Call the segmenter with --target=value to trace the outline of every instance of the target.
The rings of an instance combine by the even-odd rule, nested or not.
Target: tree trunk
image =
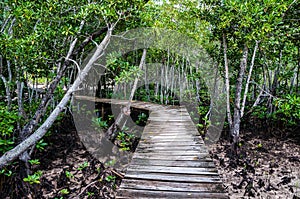
[[[32,119],[25,126],[22,131],[22,133],[25,137],[25,138],[29,136],[34,130],[37,127],[38,123],[42,117],[45,113],[48,105],[49,100],[51,99],[53,95],[55,90],[61,79],[64,76],[66,68],[71,64],[70,60],[73,55],[74,57],[74,49],[77,42],[77,37],[71,44],[69,50],[62,68],[58,71],[58,73],[50,85],[48,90],[47,91],[47,92],[42,99],[40,104]],[[81,22],[80,30],[83,28],[84,22],[85,21]]]
[[[6,79],[1,73],[0,76],[0,77],[2,80],[3,81],[6,93],[7,105],[7,109],[10,110],[12,101],[11,96],[10,88],[9,87],[9,83]]]
[[[148,74],[148,69],[146,65],[143,65],[144,76],[144,80],[146,95],[147,95],[147,99],[150,103],[150,91],[149,87]]]
[[[245,89],[243,99],[241,110],[241,116],[242,118],[244,114],[244,110],[246,102],[249,86],[250,80],[251,78],[254,65],[256,53],[258,48],[259,41],[256,41],[256,43],[253,53],[250,67],[248,77],[247,75],[247,79]]]
[[[227,118],[230,130],[232,129],[232,121],[230,105],[230,90],[229,73],[228,61],[227,54],[227,45],[225,33],[223,33],[223,51],[224,55],[225,73],[225,78],[226,96],[226,100]]]
[[[69,100],[73,92],[75,91],[85,78],[88,73],[92,67],[95,61],[97,61],[102,54],[110,40],[113,28],[109,28],[105,37],[101,43],[102,44],[98,45],[96,50],[91,58],[82,71],[81,71],[71,87],[70,88],[66,93],[63,98],[43,124],[31,135],[14,148],[11,150],[7,152],[2,156],[0,158],[0,168],[1,168],[11,162],[25,152],[28,148],[32,146],[44,136],[48,130],[52,125],[60,113],[65,107]]]
[[[4,58],[0,57],[0,77],[2,80],[4,84],[6,94],[7,104],[7,109],[10,110],[12,102],[11,93],[10,84],[9,84],[12,80],[12,74],[10,66],[10,61],[7,60],[7,68],[9,76],[8,79],[9,77],[8,81],[3,75],[3,59]]]
[[[233,125],[231,130],[232,142],[232,150],[236,155],[237,150],[237,146],[239,139],[240,126],[241,118],[241,106],[240,108],[241,103],[242,85],[245,72],[245,70],[247,63],[248,52],[248,48],[245,44],[243,51],[243,55],[240,64],[239,72],[236,84],[235,99],[234,108],[234,112]]]
[[[300,71],[300,47],[298,47],[298,68],[297,72],[296,87],[296,92],[297,94],[299,90],[300,91],[299,87],[300,85],[299,86],[299,81],[300,77],[299,79]],[[298,93],[300,94],[300,92]]]

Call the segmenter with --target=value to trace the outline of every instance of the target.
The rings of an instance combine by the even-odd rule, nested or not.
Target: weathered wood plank
[[[187,132],[183,132],[181,133],[169,131],[157,132],[145,132],[145,130],[142,136],[144,137],[149,136],[171,136],[169,137],[174,136],[191,136],[193,137],[198,136],[196,137],[200,136],[198,134],[194,134]]]
[[[207,151],[207,148],[198,146],[199,145],[193,146],[188,146],[190,145],[178,147],[178,146],[171,145],[167,146],[153,146],[143,145],[145,146],[140,145],[139,146],[136,150],[136,152],[147,150],[152,150],[164,152],[162,151],[187,151],[192,150],[203,151]]]
[[[185,156],[190,157],[191,155],[194,159],[194,157],[198,157],[199,159],[203,157],[208,157],[208,154],[204,152],[200,153],[202,152],[195,151],[197,152],[189,151],[166,151],[164,152],[152,152],[144,153],[136,152],[134,155],[134,157],[140,157],[142,158],[150,156],[152,157],[155,156],[159,157],[168,156]]]
[[[152,126],[147,127],[147,125],[144,130],[144,133],[147,134],[149,133],[154,134],[164,133],[168,133],[172,134],[172,133],[180,135],[183,134],[183,135],[189,133],[190,131],[190,135],[197,135],[197,136],[199,135],[198,132],[195,132],[195,129],[191,129],[183,127],[174,127],[172,128],[177,128],[177,130],[176,131],[171,129],[169,128],[171,127],[161,128],[160,128]]]
[[[229,197],[224,194],[225,193],[218,193],[194,192],[180,192],[168,191],[164,191],[156,190],[158,191],[148,190],[144,190],[126,189],[120,188],[119,191],[121,193],[117,198],[143,198],[190,198],[224,198],[224,199]]]
[[[176,167],[158,166],[154,166],[148,167],[150,166],[134,165],[134,166],[132,165],[131,167],[127,169],[127,172],[134,172],[136,171],[141,172],[160,173],[166,173],[183,174],[187,174],[204,175],[208,173],[208,174],[213,175],[218,175],[217,170],[214,168],[194,168],[180,167]]]
[[[169,167],[164,165],[162,166],[151,166],[151,168],[144,165],[131,165],[127,170],[128,173],[135,173],[135,171],[137,171],[141,173],[160,173],[179,174],[190,174],[199,175],[218,175],[218,171],[214,168],[196,168],[180,167],[172,166],[174,167]]]
[[[144,139],[148,140],[146,139],[150,140],[148,139],[155,140],[170,140],[179,139],[183,141],[183,140],[186,141],[200,141],[203,139],[198,136],[195,136],[181,135],[180,134],[167,136],[166,135],[162,136],[160,136],[158,135],[157,137],[152,134],[153,135],[149,134],[151,135],[147,134],[149,135],[145,135],[140,139]]]
[[[169,134],[154,134],[152,133],[150,134],[147,133],[142,135],[142,139],[165,139],[167,138],[172,139],[177,138],[193,140],[194,139],[198,139],[198,140],[202,139],[202,138],[196,135],[184,134],[178,134],[180,133],[174,134],[176,133],[172,134],[171,133]]]
[[[166,142],[175,142],[173,141],[180,142],[191,142],[189,143],[193,144],[193,141],[200,142],[201,142],[201,139],[199,138],[180,138],[180,136],[176,137],[178,138],[151,138],[147,139],[141,138],[142,141],[149,142],[161,142],[159,143]]]
[[[145,165],[150,167],[151,166],[168,166],[173,167],[171,166],[180,167],[199,167],[210,168],[214,168],[215,166],[212,160],[200,160],[194,161],[196,160],[191,161],[181,160],[180,161],[174,160],[159,160],[151,159],[153,160],[148,160],[136,158],[131,161],[130,165],[134,166],[135,165]]]
[[[167,155],[163,156],[163,155],[158,156],[144,155],[137,155],[135,156],[134,154],[133,158],[141,158],[148,159],[165,160],[194,160],[205,159],[209,159],[208,155],[204,156],[183,156],[185,155],[180,156],[172,155]]]
[[[134,179],[125,179],[121,185],[120,187],[122,188],[137,189],[145,190],[170,191],[193,192],[211,192],[224,193],[224,188],[223,190],[222,184],[218,184],[198,183],[183,182],[177,183],[179,182],[173,182],[157,181],[153,181]]]
[[[188,182],[207,183],[221,183],[221,182],[220,178],[216,175],[210,175],[210,173],[194,175],[184,174],[176,174],[156,173],[144,173],[142,172],[134,173],[128,172],[130,173],[126,173],[126,179],[137,179],[152,180],[156,180],[174,182]]]
[[[166,125],[163,124],[166,123],[167,124],[169,125],[173,125],[179,128],[196,129],[196,127],[192,126],[190,126],[190,123],[185,122],[187,121],[181,122],[177,122],[179,121],[173,122],[167,121],[154,121],[151,119],[151,115],[150,113],[149,125],[151,125],[151,127],[156,127],[162,129],[169,129],[169,131],[176,131],[175,129],[171,128]],[[163,122],[164,122],[164,123],[161,123]]]
[[[158,151],[157,149],[147,148],[143,148],[145,149],[140,149],[135,152],[138,153],[142,153],[140,154],[149,153],[154,153],[165,154],[163,153],[167,154],[174,153],[179,155],[184,153],[186,154],[193,155],[197,154],[196,155],[200,153],[205,153],[205,150],[190,150],[192,149],[188,150],[181,150],[183,149],[179,150],[165,149],[161,149]]]
[[[199,142],[182,141],[177,140],[166,142],[168,141],[163,142],[153,141],[146,140],[148,141],[144,141],[137,146],[141,146],[147,145],[158,146],[169,146],[173,145],[178,146],[197,146],[205,143],[199,141]]]

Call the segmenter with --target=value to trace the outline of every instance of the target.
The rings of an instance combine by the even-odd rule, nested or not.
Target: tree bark
[[[230,130],[232,129],[232,121],[230,105],[230,90],[229,73],[228,61],[227,54],[227,45],[225,33],[223,33],[223,51],[224,55],[225,73],[225,78],[226,96],[226,100],[227,118]]]
[[[241,118],[241,109],[240,104],[241,106],[241,101],[242,85],[245,72],[246,64],[247,66],[248,49],[247,45],[245,45],[243,51],[243,55],[240,64],[239,72],[236,84],[235,99],[234,108],[234,112],[233,125],[231,130],[232,142],[232,150],[236,155],[237,150],[237,146],[239,139],[240,126]]]
[[[296,87],[296,92],[297,94],[299,90],[300,92],[299,85],[300,87],[299,82],[300,77],[299,79],[300,71],[300,45],[298,48],[298,68],[297,72]]]
[[[113,28],[108,28],[107,34],[103,40],[100,45],[98,45],[96,50],[91,58],[82,71],[81,71],[71,87],[70,88],[66,93],[63,98],[43,124],[31,135],[14,148],[11,150],[7,152],[2,156],[0,158],[0,168],[1,168],[14,160],[22,154],[44,136],[48,130],[52,125],[56,119],[57,117],[64,108],[68,102],[72,94],[78,87],[84,79],[92,67],[94,62],[97,61],[102,54],[109,42],[111,37]]]
[[[10,110],[12,102],[11,91],[9,83],[12,81],[12,74],[10,66],[10,61],[7,61],[7,67],[9,76],[8,79],[9,77],[8,81],[3,75],[3,59],[4,58],[0,57],[0,77],[2,80],[3,81],[6,93],[7,105],[7,109]]]
[[[76,37],[71,44],[64,63],[62,68],[58,71],[58,73],[50,85],[48,90],[47,92],[42,99],[40,104],[34,115],[30,121],[24,127],[21,133],[22,134],[23,134],[25,138],[27,137],[33,132],[41,118],[45,114],[49,100],[51,99],[57,86],[59,83],[62,77],[64,76],[66,68],[71,64],[70,60],[69,60],[72,54],[78,39]],[[80,29],[82,29],[84,23],[82,23]]]
[[[144,80],[146,95],[147,95],[147,99],[150,103],[150,91],[149,87],[148,74],[148,69],[146,65],[143,65],[144,76]]]
[[[27,137],[33,132],[37,125],[40,120],[41,117],[45,114],[49,100],[51,99],[57,86],[61,79],[64,75],[67,68],[72,62],[69,60],[74,58],[82,51],[85,46],[97,37],[106,31],[107,31],[107,27],[104,27],[100,29],[102,30],[97,31],[90,36],[86,38],[76,50],[74,50],[75,46],[77,42],[77,38],[74,39],[70,46],[69,51],[62,66],[58,72],[58,73],[55,78],[50,85],[48,89],[46,94],[41,101],[41,102],[37,110],[31,120],[31,121],[26,124],[22,131],[26,136],[24,137]],[[80,30],[83,28],[84,22],[82,20]]]
[[[11,98],[11,94],[8,81],[6,79],[2,74],[0,74],[0,78],[1,78],[4,84],[5,89],[6,93],[7,105],[7,109],[10,110],[11,106],[12,99]]]
[[[244,110],[246,102],[249,86],[250,80],[251,78],[254,65],[256,54],[258,47],[259,41],[256,41],[256,43],[253,53],[250,67],[248,77],[247,75],[247,80],[246,82],[244,94],[243,99],[241,110],[241,116],[242,118],[244,114]]]

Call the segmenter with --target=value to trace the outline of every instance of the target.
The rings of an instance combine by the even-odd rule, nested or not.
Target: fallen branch
[[[94,181],[90,183],[86,186],[85,186],[81,192],[75,197],[74,196],[75,199],[79,199],[80,197],[79,196],[83,194],[86,190],[88,188],[94,184],[98,182],[99,182],[99,180],[95,180],[97,181]],[[74,198],[73,197],[72,195],[70,198]]]
[[[123,179],[125,175],[126,174],[123,174],[112,169],[109,169],[111,172]]]

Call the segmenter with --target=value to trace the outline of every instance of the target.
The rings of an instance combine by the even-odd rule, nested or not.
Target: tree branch
[[[256,43],[253,53],[250,67],[249,72],[246,83],[245,88],[242,104],[241,111],[241,116],[242,118],[244,114],[245,102],[246,104],[247,95],[249,87],[249,85],[253,69],[255,60],[256,53],[258,48],[259,41],[256,41]]]
[[[0,168],[1,168],[14,160],[27,150],[27,149],[33,145],[43,137],[54,122],[55,121],[57,117],[64,108],[68,102],[72,94],[78,87],[84,79],[93,65],[95,61],[97,61],[101,56],[106,48],[110,40],[112,34],[112,30],[113,29],[109,28],[105,37],[101,43],[97,48],[93,55],[88,62],[76,79],[73,84],[64,96],[63,98],[43,124],[31,135],[14,148],[11,150],[7,152],[2,156],[0,158]]]
[[[72,63],[69,59],[74,59],[83,49],[90,41],[103,33],[107,30],[107,27],[105,27],[95,33],[94,33],[88,38],[83,41],[79,47],[75,50],[74,49],[77,42],[77,38],[75,38],[73,42],[71,44],[68,52],[63,65],[54,79],[51,83],[46,94],[41,101],[41,102],[37,110],[31,120],[31,121],[26,124],[22,131],[22,133],[25,137],[24,138],[28,136],[33,132],[37,125],[40,120],[41,117],[45,114],[48,102],[52,97],[56,88],[64,74],[67,67]],[[81,26],[80,30],[82,29],[83,25],[81,22]]]

